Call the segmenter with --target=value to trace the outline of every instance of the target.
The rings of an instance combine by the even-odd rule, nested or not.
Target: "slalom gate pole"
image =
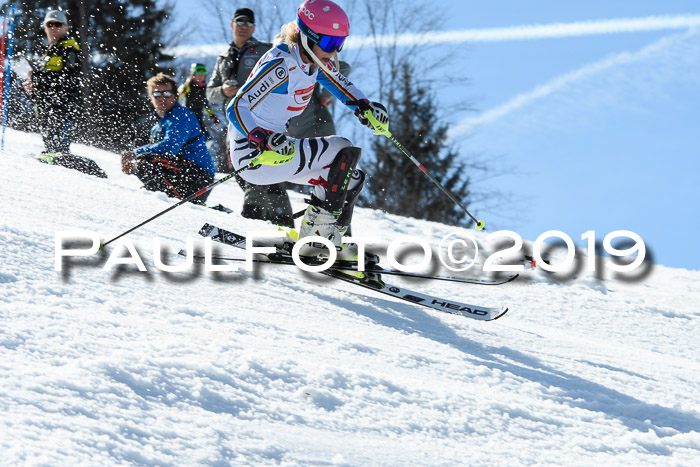
[[[283,155],[270,151],[265,151],[251,160],[247,165],[231,173],[219,180],[214,182],[207,186],[181,200],[177,203],[164,210],[135,226],[113,238],[108,241],[101,243],[100,248],[100,252],[107,245],[174,209],[196,198],[245,171],[258,165],[280,165],[291,161],[294,157],[295,151],[290,155]]]
[[[376,120],[373,115],[371,110],[365,111],[365,116],[370,122],[374,128],[376,135],[384,135],[407,157],[454,203],[462,209],[475,223],[475,228],[478,230],[483,230],[485,226],[484,220],[477,220],[466,208],[463,204],[459,201],[434,177],[426,169],[388,130],[388,123],[383,124]]]
[[[4,94],[2,107],[3,111],[2,116],[2,136],[0,142],[0,149],[4,149],[5,132],[8,112],[8,102],[11,77],[11,67],[13,46],[15,23],[15,4],[13,3],[11,13],[12,17],[11,22],[8,40],[8,51],[6,59],[7,61],[4,84]]]
[[[2,28],[2,35],[0,41],[0,70],[2,70],[2,74],[0,77],[0,89],[4,89],[4,81],[5,77],[4,68],[5,48],[6,30],[6,21],[3,17]],[[4,100],[2,94],[0,94],[0,109],[4,109]],[[4,126],[4,119],[0,116],[1,121]]]

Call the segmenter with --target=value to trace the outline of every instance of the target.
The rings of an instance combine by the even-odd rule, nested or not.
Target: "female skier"
[[[388,115],[385,107],[377,102],[370,102],[360,90],[338,71],[337,55],[349,33],[349,20],[342,8],[330,0],[306,0],[299,8],[296,22],[287,23],[283,28],[284,41],[261,57],[247,80],[227,108],[231,141],[231,163],[236,170],[246,165],[262,151],[269,150],[285,155],[293,155],[293,159],[284,165],[260,165],[242,172],[240,176],[249,183],[261,185],[276,184],[284,181],[314,186],[309,206],[305,212],[298,238],[317,235],[329,239],[336,247],[339,261],[357,261],[357,245],[341,242],[343,235],[349,228],[353,210],[366,176],[357,168],[361,151],[345,138],[338,136],[298,139],[284,136],[288,120],[302,113],[311,98],[316,82],[320,83],[341,102],[353,110],[363,124],[372,128],[367,113],[382,124],[388,124]],[[327,252],[319,243],[306,243],[300,250],[300,256],[316,256]]]

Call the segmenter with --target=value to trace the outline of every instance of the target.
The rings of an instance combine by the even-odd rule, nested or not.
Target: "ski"
[[[465,278],[419,273],[414,273],[385,268],[378,266],[365,266],[365,272],[373,272],[385,275],[391,275],[410,278],[434,280],[463,283],[477,285],[501,285],[512,281],[520,275],[515,274],[499,279]],[[256,264],[263,264],[293,266],[297,265],[293,260],[291,255],[284,253],[263,254],[257,253],[261,258],[253,258],[251,261]],[[211,260],[231,262],[247,262],[246,258],[227,257],[219,256],[211,256]],[[358,271],[357,267],[353,265],[331,265],[327,270],[333,270]],[[310,266],[317,266],[325,264],[325,261],[319,260],[304,259],[304,263]],[[194,254],[192,258],[196,261],[203,262],[206,258],[206,256]],[[186,250],[180,250],[178,254],[181,256],[187,256]]]
[[[498,319],[508,311],[508,307],[485,307],[457,302],[432,295],[389,284],[383,281],[364,281],[342,273],[338,270],[327,270],[319,273],[350,283],[418,305],[424,306],[435,310],[479,320],[488,321]],[[246,237],[206,223],[199,231],[200,235],[211,238],[215,241],[242,249],[246,249]],[[253,246],[269,246],[255,241]]]
[[[101,178],[107,178],[107,174],[98,166],[96,162],[88,158],[71,154],[66,154],[55,152],[53,153],[43,153],[34,157],[37,161],[47,164],[60,166],[78,171]]]

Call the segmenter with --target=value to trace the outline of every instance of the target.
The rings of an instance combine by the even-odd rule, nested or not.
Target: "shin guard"
[[[346,147],[337,154],[331,165],[329,172],[325,204],[329,211],[340,212],[344,208],[347,194],[348,185],[360,159],[361,153],[361,149],[356,147]]]
[[[361,170],[357,169],[356,173],[359,178],[359,183],[354,188],[347,190],[345,203],[342,212],[337,221],[337,225],[339,226],[339,230],[350,235],[349,228],[352,218],[354,208],[365,182],[365,173]]]

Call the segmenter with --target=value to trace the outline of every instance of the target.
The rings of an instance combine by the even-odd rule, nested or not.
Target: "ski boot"
[[[357,169],[352,172],[352,178],[359,181],[354,188],[347,190],[345,202],[343,209],[336,222],[339,233],[343,236],[351,236],[351,223],[355,206],[365,182],[366,176],[362,170]],[[380,260],[378,255],[373,253],[365,252],[364,257],[365,272],[364,273],[365,277],[360,279],[366,279],[381,283],[381,276],[375,272],[371,272],[371,269],[376,268]]]
[[[342,243],[342,235],[338,229],[336,222],[338,218],[338,213],[329,211],[320,206],[311,204],[306,211],[298,235],[298,240],[311,236],[318,236],[328,239],[335,247],[337,255],[336,260],[339,261],[357,262],[357,244]],[[300,249],[299,253],[301,257],[328,257],[329,253],[326,246],[321,243],[312,242],[304,244]]]

